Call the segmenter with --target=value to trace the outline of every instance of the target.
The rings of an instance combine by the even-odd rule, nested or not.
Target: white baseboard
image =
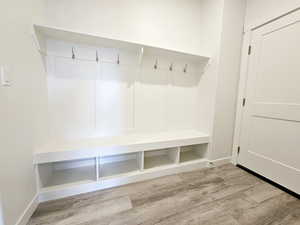
[[[230,156],[231,157],[226,157],[214,160],[210,160],[209,162],[210,166],[220,166],[228,163],[232,163],[232,157]]]
[[[27,225],[28,222],[34,212],[37,208],[39,203],[39,194],[37,193],[28,205],[18,220],[16,224],[17,225]]]

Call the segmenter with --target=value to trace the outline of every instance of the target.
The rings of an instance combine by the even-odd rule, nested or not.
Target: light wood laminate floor
[[[286,193],[250,174],[230,164],[227,164],[219,167],[206,169],[164,177],[148,181],[76,196],[40,204],[30,221],[29,225],[47,224],[52,225],[164,225],[300,225],[300,200]]]

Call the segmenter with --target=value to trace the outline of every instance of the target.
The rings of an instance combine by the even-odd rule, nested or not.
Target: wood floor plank
[[[300,200],[286,193],[231,164],[227,164],[219,167],[209,168],[181,174],[163,177],[138,183],[131,184],[115,188],[80,195],[63,199],[42,203],[31,218],[28,225],[153,225],[249,225],[300,225]]]
[[[74,207],[67,209],[62,210],[58,212],[45,214],[37,216],[33,216],[31,220],[30,224],[34,225],[43,224],[58,224],[62,225],[73,224],[77,224],[89,221],[95,219],[100,219],[105,218],[124,211],[132,209],[131,199],[127,196],[106,201],[102,201],[98,203],[93,202],[93,204],[85,205],[85,207]]]
[[[296,200],[291,196],[285,193],[281,193],[280,195],[269,199],[254,206],[247,209],[241,210],[239,214],[232,214],[235,218],[240,224],[247,225],[253,224],[258,225],[265,225],[273,223],[274,221],[278,221],[290,214],[291,210],[287,205],[287,203]]]
[[[209,192],[214,191],[217,186],[222,185],[222,184],[224,180],[214,175],[208,175],[210,176],[206,176],[201,179],[194,179],[190,181],[183,180],[179,183],[176,183],[172,185],[164,185],[155,189],[156,190],[148,190],[148,192],[144,193],[135,193],[131,195],[130,196],[132,200],[135,207],[144,204],[170,197],[174,196],[178,196],[181,193],[185,193],[189,191],[193,191],[198,193],[199,196],[204,194],[208,194]]]
[[[249,198],[259,203],[276,196],[280,195],[282,192],[281,190],[267,183],[263,183],[263,182],[259,184],[254,186],[254,187],[245,192],[245,193],[248,197]]]
[[[211,201],[210,197],[207,193],[200,189],[192,189],[190,190],[181,191],[174,195],[167,197],[163,198],[159,200],[146,202],[147,203],[136,206],[131,210],[127,212],[121,213],[112,217],[106,218],[106,220],[98,221],[94,221],[94,224],[117,225],[122,225],[126,224],[130,225],[145,224],[155,224],[167,216],[174,215],[201,205]]]
[[[120,197],[137,194],[143,195],[145,193],[149,192],[150,189],[153,192],[157,192],[156,189],[163,187],[168,188],[169,186],[176,185],[182,183],[182,179],[176,175],[168,176],[146,181],[118,187],[99,191],[77,195],[77,196],[60,199],[59,200],[49,201],[45,203],[40,204],[38,209],[33,216],[39,216],[53,212],[58,212],[66,209],[84,207],[89,205],[94,204],[108,200],[114,199]]]

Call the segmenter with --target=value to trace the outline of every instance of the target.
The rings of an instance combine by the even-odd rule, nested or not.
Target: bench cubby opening
[[[99,158],[99,173],[100,179],[102,178],[120,175],[129,173],[141,170],[142,169],[143,159],[143,153],[141,152],[137,152],[135,153],[123,154],[119,155],[100,157]]]
[[[48,163],[40,164],[38,165],[38,169],[40,180],[40,187],[45,188],[55,186],[75,183],[82,182],[93,182],[97,180],[96,173],[96,162],[95,158],[90,158],[88,159],[76,160],[68,161],[64,161]]]
[[[144,152],[144,169],[149,169],[157,167],[169,165],[173,164],[177,164],[179,161],[179,148],[170,148],[166,149],[156,150]]]
[[[184,146],[180,147],[180,163],[188,162],[196,160],[205,159],[207,154],[207,152],[208,144],[197,144],[199,145],[194,145]]]

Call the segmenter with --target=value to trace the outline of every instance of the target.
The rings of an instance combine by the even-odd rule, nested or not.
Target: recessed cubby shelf
[[[171,148],[167,149],[157,150],[152,151],[148,151],[143,154],[145,154],[144,161],[144,169],[148,169],[174,164],[178,162],[178,148]]]
[[[99,167],[99,171],[100,179],[102,178],[120,175],[125,174],[136,171],[138,171],[141,169],[140,166],[143,159],[142,158],[142,153],[138,152],[139,153],[125,154],[113,156],[100,157],[99,160],[100,165]]]
[[[198,144],[200,145],[196,145],[184,146],[180,148],[180,163],[188,162],[196,160],[204,159],[206,156],[207,148],[207,144]]]
[[[62,185],[68,184],[93,182],[96,181],[95,159],[91,159],[77,160],[69,161],[57,162],[41,164],[38,167],[40,179],[40,183],[43,188]]]

